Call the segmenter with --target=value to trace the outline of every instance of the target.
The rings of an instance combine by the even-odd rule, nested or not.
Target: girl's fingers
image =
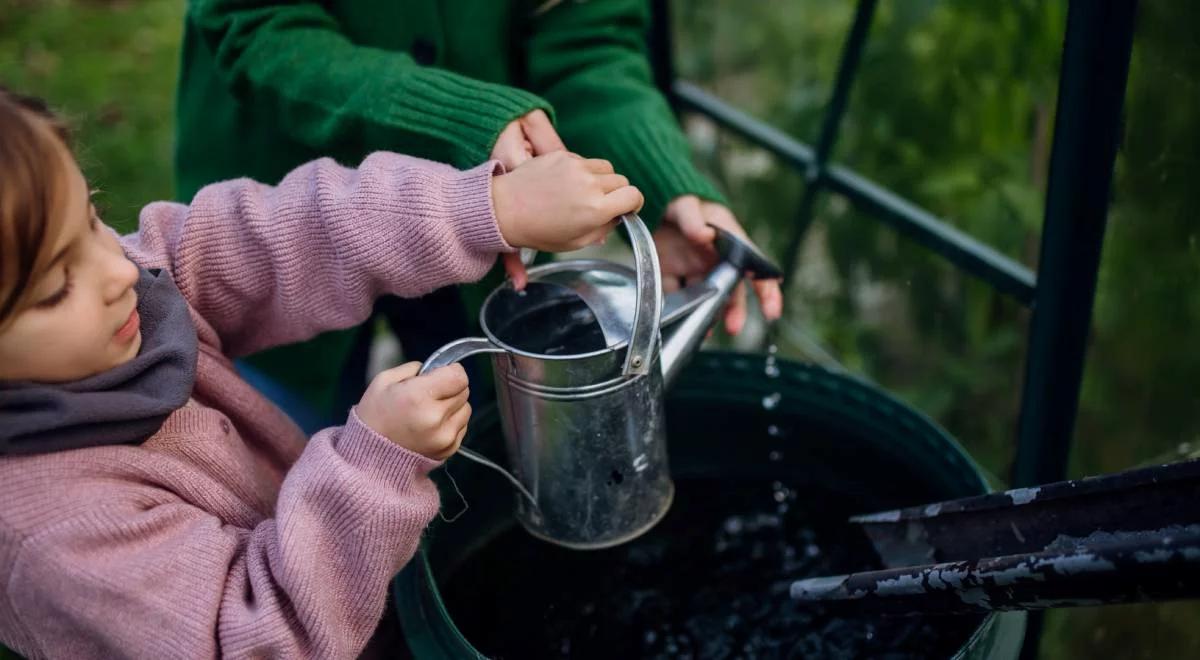
[[[626,176],[615,174],[604,174],[597,177],[598,183],[605,194],[613,191],[630,185]]]
[[[605,194],[603,208],[605,217],[611,218],[639,210],[642,206],[644,199],[642,194],[635,186],[625,186]]]
[[[418,375],[422,363],[413,361],[382,371],[375,378],[389,385],[407,380]]]
[[[449,428],[454,429],[458,440],[460,442],[464,434],[468,424],[472,410],[469,404],[465,404],[462,408],[458,409],[454,415],[447,421]]]
[[[441,402],[445,407],[445,411],[443,417],[444,420],[449,420],[463,408],[467,404],[469,396],[469,389],[468,389],[455,396],[447,399],[443,399]]]
[[[467,389],[469,382],[464,368],[456,363],[435,369],[420,377],[424,381],[423,385],[429,395],[438,400],[452,398]]]
[[[587,169],[594,174],[602,175],[614,173],[613,165],[609,161],[602,159],[592,159],[584,159],[584,164]]]
[[[512,281],[515,290],[521,291],[525,288],[528,278],[526,266],[521,262],[519,252],[513,252],[511,253],[503,253],[502,258],[504,268],[508,276]]]

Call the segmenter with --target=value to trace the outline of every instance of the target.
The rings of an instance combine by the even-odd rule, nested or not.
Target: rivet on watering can
[[[642,366],[643,360],[641,356],[633,356],[631,363],[634,368],[639,368]]]

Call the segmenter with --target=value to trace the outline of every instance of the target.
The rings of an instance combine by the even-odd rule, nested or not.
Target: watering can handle
[[[485,338],[463,338],[447,344],[438,349],[424,362],[419,370],[418,375],[423,375],[435,369],[458,362],[465,358],[478,353],[502,353],[506,351]],[[457,453],[468,459],[490,468],[500,473],[537,509],[537,500],[519,480],[501,466],[487,458],[461,445]]]
[[[637,287],[637,299],[623,372],[624,376],[638,376],[649,372],[654,365],[655,352],[658,348],[659,332],[662,309],[662,287],[659,263],[652,235],[642,220],[634,212],[620,217],[628,233],[634,255]]]

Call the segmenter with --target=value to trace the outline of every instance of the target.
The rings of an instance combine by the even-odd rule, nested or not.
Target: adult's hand
[[[702,200],[695,195],[685,195],[676,198],[667,206],[662,223],[654,236],[663,277],[664,292],[670,292],[701,279],[717,264],[718,256],[713,245],[716,233],[706,222],[748,239],[745,232],[731,211],[722,204]],[[773,321],[781,316],[783,300],[779,280],[756,280],[753,285],[765,318]],[[744,285],[739,282],[725,311],[725,328],[731,334],[737,335],[744,326],[747,316],[747,304]]]
[[[502,131],[493,148],[491,158],[500,161],[509,172],[531,158],[555,151],[566,150],[565,146],[545,112],[539,109],[532,111],[513,121]],[[526,269],[518,253],[507,253],[502,256],[505,269],[517,290],[523,289],[527,281]]]

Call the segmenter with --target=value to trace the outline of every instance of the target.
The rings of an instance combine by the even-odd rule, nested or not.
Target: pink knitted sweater
[[[159,432],[140,446],[105,446],[0,460],[0,641],[28,657],[80,658],[281,657],[352,658],[362,650],[382,615],[389,580],[414,554],[421,532],[438,509],[438,495],[428,474],[438,463],[399,447],[366,427],[352,411],[345,426],[325,429],[308,441],[295,424],[236,375],[229,358],[361,323],[380,294],[421,295],[443,285],[481,278],[506,245],[491,207],[490,181],[498,166],[492,162],[468,171],[387,153],[375,153],[354,171],[325,159],[300,167],[275,188],[242,179],[213,185],[200,191],[190,206],[155,202],[141,212],[139,232],[122,239],[127,252],[142,267],[167,269],[188,301],[201,342],[192,401],[171,415]]]

